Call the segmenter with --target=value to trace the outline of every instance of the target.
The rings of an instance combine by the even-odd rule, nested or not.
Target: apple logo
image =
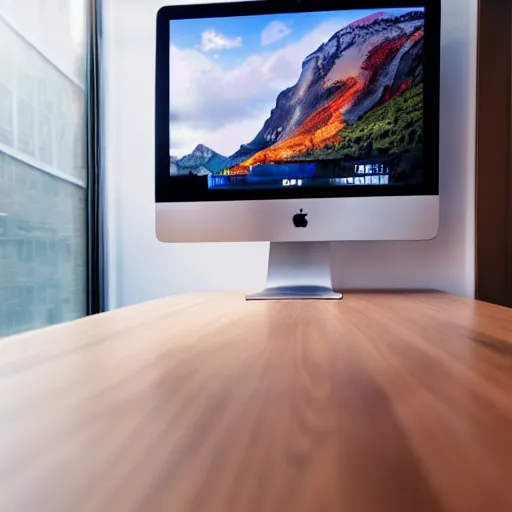
[[[294,215],[293,220],[294,226],[298,228],[306,228],[308,224],[307,215],[307,213],[303,213],[303,209],[300,209],[298,213]]]

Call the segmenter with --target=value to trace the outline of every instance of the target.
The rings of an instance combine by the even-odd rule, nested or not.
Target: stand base
[[[292,286],[290,287],[268,288],[259,293],[246,296],[246,300],[328,300],[339,300],[343,297],[341,293],[334,292],[331,288],[325,287]]]
[[[270,243],[270,249],[267,282],[265,290],[259,293],[246,296],[247,300],[284,300],[303,299],[338,300],[342,298],[342,294],[333,291],[332,286],[330,263],[330,244],[325,242],[300,242],[296,243]]]

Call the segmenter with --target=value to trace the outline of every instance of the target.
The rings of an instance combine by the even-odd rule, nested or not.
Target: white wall
[[[106,110],[106,163],[108,187],[109,305],[113,308],[188,291],[246,290],[262,288],[265,280],[268,244],[255,243],[235,244],[165,245],[157,241],[154,232],[154,152],[153,148],[155,31],[155,15],[159,7],[173,2],[161,0],[104,0],[104,23]],[[443,0],[443,17],[441,116],[441,226],[438,238],[430,242],[401,243],[336,243],[333,248],[333,270],[336,286],[352,288],[395,287],[433,288],[473,296],[475,255],[474,242],[474,180],[477,0]]]

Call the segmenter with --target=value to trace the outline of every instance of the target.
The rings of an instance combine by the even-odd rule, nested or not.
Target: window
[[[0,4],[0,337],[77,318],[86,315],[86,226],[85,75],[85,0],[3,0]]]

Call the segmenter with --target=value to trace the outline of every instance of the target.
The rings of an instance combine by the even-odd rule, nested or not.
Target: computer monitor
[[[161,9],[157,17],[156,107],[156,235],[162,242],[271,241],[267,290],[250,298],[341,298],[332,291],[328,251],[330,241],[419,240],[435,238],[439,223],[439,184],[438,176],[439,108],[440,0],[346,0],[343,4],[322,0],[289,0],[172,6]]]

